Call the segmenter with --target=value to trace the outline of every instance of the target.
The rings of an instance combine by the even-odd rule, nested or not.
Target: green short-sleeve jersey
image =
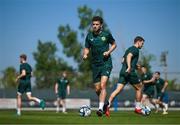
[[[26,75],[25,76],[20,78],[20,82],[24,82],[22,83],[26,82],[24,83],[30,83],[31,75],[32,70],[31,66],[27,63],[22,63],[20,66],[20,75],[24,69],[26,71]]]
[[[142,74],[141,78],[143,82],[145,80],[150,80],[152,77],[152,73],[149,72]],[[150,87],[150,86],[154,87],[154,83],[153,82],[145,84],[144,85],[145,89],[146,87]]]
[[[156,87],[157,93],[161,93],[161,91],[165,83],[165,81],[161,78],[159,78],[159,79],[155,81],[155,85]]]
[[[130,53],[132,53],[133,57],[132,55],[131,64],[131,71],[135,71],[135,69],[136,69],[139,56],[139,49],[134,46],[130,47],[125,51],[124,57],[123,55],[124,60],[123,64],[122,69],[126,70],[128,66],[127,65],[127,55]]]
[[[113,37],[110,32],[104,31],[102,31],[97,35],[92,32],[89,32],[87,35],[85,42],[85,48],[89,48],[91,50],[92,60],[91,58],[91,63],[94,65],[102,65],[106,64],[110,66],[111,68],[112,66],[112,61],[111,56],[107,57],[104,57],[103,54],[104,52],[109,50],[109,44],[111,44],[115,41]]]
[[[59,93],[62,92],[66,93],[67,85],[68,87],[69,82],[66,78],[62,77],[57,79],[58,87],[58,91]]]

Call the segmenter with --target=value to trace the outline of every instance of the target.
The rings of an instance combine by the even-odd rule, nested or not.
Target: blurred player
[[[133,86],[136,92],[136,97],[135,112],[139,114],[141,114],[141,104],[142,92],[141,94],[142,89],[142,85],[141,81],[136,72],[138,59],[139,57],[139,49],[143,48],[144,40],[142,37],[138,36],[134,39],[134,45],[130,47],[126,50],[124,55],[123,58],[121,71],[120,71],[118,84],[116,90],[113,91],[109,98],[109,100],[107,104],[106,116],[110,116],[110,114],[109,109],[113,100],[116,96],[119,92],[120,93],[126,84],[129,83]]]
[[[98,116],[102,116],[103,114],[103,108],[106,96],[106,85],[112,69],[112,63],[111,54],[116,47],[116,44],[114,39],[111,34],[111,33],[108,32],[103,30],[103,20],[101,17],[97,16],[94,16],[92,20],[92,30],[94,31],[91,31],[87,34],[85,42],[85,47],[83,51],[83,59],[87,59],[90,52],[91,51],[92,58],[91,63],[92,64],[93,80],[95,87],[96,92],[99,97],[99,108],[97,112],[96,112]],[[109,44],[111,45],[109,48]]]
[[[168,82],[164,80],[161,78],[160,77],[160,73],[161,72],[157,71],[155,73],[155,83],[157,95],[157,99],[155,100],[156,106],[156,112],[158,112],[159,108],[160,105],[163,109],[163,114],[168,114],[167,109],[168,111],[168,105],[167,105],[164,103],[163,103],[162,99],[163,101],[163,96],[165,99],[164,95],[165,97],[165,92],[168,85]]]
[[[66,102],[65,104],[66,93],[66,91],[69,96],[70,92],[70,88],[69,81],[67,79],[67,73],[64,71],[61,77],[58,78],[55,85],[55,93],[57,96],[57,106],[56,110],[57,114],[60,110],[60,109],[59,107],[61,103],[62,107],[62,111],[65,115],[67,113],[66,110]]]
[[[17,75],[16,82],[19,81],[18,89],[17,94],[17,115],[21,115],[21,108],[22,98],[22,94],[25,92],[27,96],[28,99],[39,103],[42,109],[46,108],[45,107],[45,103],[44,101],[39,99],[35,97],[32,97],[31,92],[31,83],[32,69],[30,65],[26,62],[27,58],[28,57],[24,54],[20,55],[20,74],[18,77]]]
[[[155,76],[154,78],[153,75],[149,72],[148,72],[146,67],[144,66],[141,67],[142,75],[141,77],[142,81],[143,85],[144,85],[142,98],[141,100],[142,104],[146,105],[145,103],[147,99],[153,104],[154,104],[152,99],[153,99],[155,91],[154,93],[154,91],[155,87],[154,89],[155,85],[154,87],[155,83],[154,85],[155,80]]]

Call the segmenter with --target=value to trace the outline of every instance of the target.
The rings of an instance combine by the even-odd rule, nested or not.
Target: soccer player
[[[154,104],[153,100],[152,100],[154,96],[154,92],[155,86],[154,87],[155,83],[154,85],[155,79],[155,77],[153,77],[152,73],[148,72],[146,67],[145,66],[141,66],[142,75],[141,77],[143,85],[144,85],[142,98],[141,100],[142,104],[146,105],[145,103],[146,99],[150,99],[148,100],[153,104]]]
[[[64,71],[61,77],[58,78],[55,85],[55,93],[57,96],[57,105],[56,112],[58,113],[60,109],[59,107],[61,103],[62,107],[62,113],[67,114],[66,109],[65,99],[66,97],[66,90],[68,95],[70,94],[70,88],[69,81],[67,79],[67,73]]]
[[[163,114],[168,114],[168,111],[167,113],[168,106],[165,104],[164,104],[162,100],[163,100],[163,96],[165,99],[164,95],[165,97],[165,92],[168,85],[168,82],[164,80],[161,78],[160,77],[160,73],[161,72],[157,71],[155,73],[155,80],[156,78],[155,83],[157,95],[157,99],[155,100],[156,106],[156,112],[158,112],[159,108],[159,106],[163,107]]]
[[[31,83],[32,69],[30,65],[26,62],[27,58],[28,57],[24,54],[23,54],[21,55],[20,56],[20,75],[17,76],[16,81],[16,82],[19,81],[18,89],[17,94],[17,115],[21,115],[21,108],[22,98],[22,94],[25,92],[27,96],[28,99],[31,100],[32,100],[39,103],[42,109],[46,108],[45,107],[45,103],[44,100],[40,100],[39,98],[35,97],[32,96],[31,93],[32,95],[31,90]]]
[[[112,63],[111,54],[116,47],[116,44],[114,39],[110,32],[103,30],[103,20],[101,17],[97,16],[94,16],[92,20],[92,30],[94,31],[90,31],[87,35],[85,41],[85,47],[83,51],[83,58],[84,60],[88,58],[88,54],[91,52],[92,57],[91,62],[92,66],[93,80],[95,87],[96,93],[99,97],[99,108],[97,112],[96,112],[98,116],[102,116],[103,114],[103,109],[106,96],[106,88],[107,82],[109,78],[112,68]]]
[[[141,104],[142,92],[141,94],[142,88],[142,83],[136,72],[137,64],[139,56],[139,48],[140,50],[143,46],[145,40],[140,36],[137,36],[134,40],[134,45],[130,47],[126,50],[124,55],[123,58],[122,63],[122,67],[120,72],[119,77],[117,88],[113,91],[109,98],[109,100],[107,104],[106,112],[106,116],[110,116],[110,112],[109,109],[113,100],[116,96],[119,92],[120,93],[126,84],[129,83],[133,86],[136,92],[136,97],[135,112],[139,114],[141,114]]]

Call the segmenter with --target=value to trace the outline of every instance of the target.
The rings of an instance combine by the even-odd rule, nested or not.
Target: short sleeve
[[[131,52],[133,56],[138,56],[139,54],[139,50],[138,49],[133,47],[132,49],[131,47],[130,54]]]
[[[115,40],[110,32],[108,35],[108,41],[111,45],[114,41],[115,43]]]
[[[89,35],[87,35],[85,41],[85,48],[90,48],[89,37]]]

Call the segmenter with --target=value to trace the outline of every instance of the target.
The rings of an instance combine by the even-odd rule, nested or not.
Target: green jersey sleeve
[[[89,33],[86,37],[85,42],[85,48],[90,48],[89,37]]]
[[[108,41],[111,45],[114,41],[115,43],[115,40],[110,32],[108,35]]]

